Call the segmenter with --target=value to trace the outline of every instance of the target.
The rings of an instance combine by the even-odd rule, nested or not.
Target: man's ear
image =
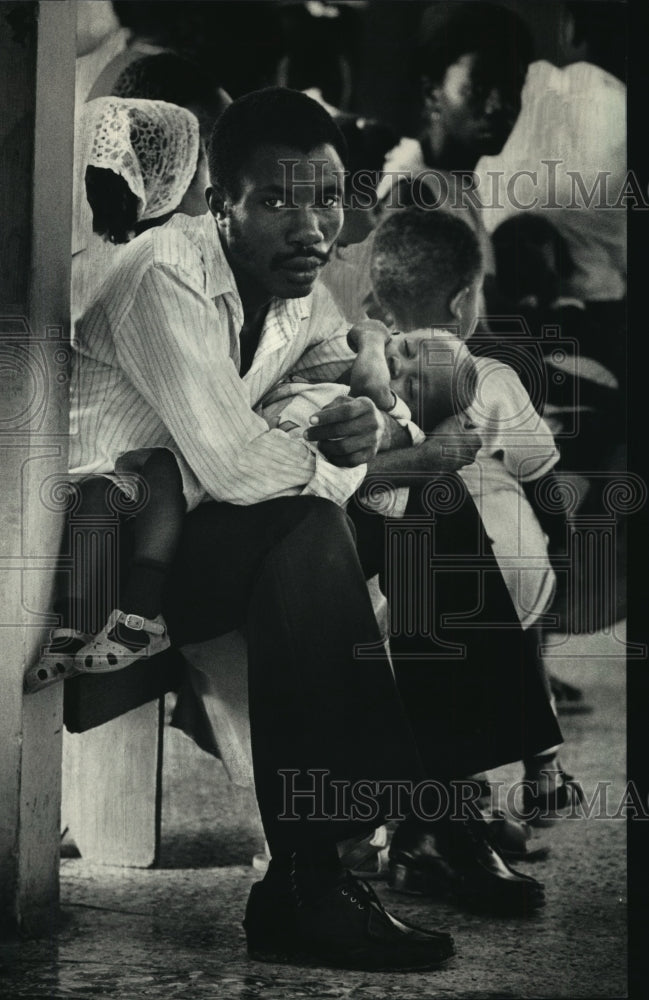
[[[211,186],[206,189],[205,194],[209,210],[217,221],[221,221],[225,219],[227,215],[227,208],[225,195],[219,187],[215,186]]]

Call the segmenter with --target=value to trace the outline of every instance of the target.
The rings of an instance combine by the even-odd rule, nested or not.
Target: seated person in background
[[[71,302],[73,323],[82,314],[92,298],[112,261],[110,249],[93,234],[92,216],[86,195],[85,175],[89,151],[88,140],[93,141],[92,124],[95,114],[87,110],[89,104],[97,109],[96,100],[111,95],[118,98],[163,102],[185,108],[197,117],[201,141],[206,147],[214,122],[231,100],[226,92],[219,88],[200,66],[171,52],[166,52],[134,58],[134,52],[128,49],[128,63],[118,76],[100,77],[91,92],[88,104],[81,104],[76,108],[73,186],[73,212]],[[202,214],[207,210],[202,185],[198,210],[180,209],[187,214]]]
[[[532,204],[536,197],[537,207],[560,232],[570,249],[574,267],[563,291],[588,303],[619,302],[626,296],[626,204],[615,204],[625,189],[627,177],[626,71],[624,5],[579,0],[563,4],[560,67],[542,59],[531,63],[522,94],[521,114],[503,151],[488,152],[476,170],[491,206],[483,215],[490,232],[524,203]],[[539,180],[528,186],[521,179],[517,203],[505,194],[514,175],[530,169]]]
[[[569,293],[575,266],[568,242],[558,229],[544,215],[523,211],[508,218],[493,232],[493,241],[497,269],[490,312],[523,316],[532,335],[530,347],[540,349],[547,371],[544,413],[556,434],[565,433],[561,466],[569,471],[606,469],[624,435],[624,417],[619,373],[624,355],[624,333],[615,336],[615,327],[609,327],[603,337],[597,315],[599,304],[589,305]],[[566,350],[554,339],[548,340],[542,335],[545,327],[559,328]],[[573,427],[580,428],[577,437],[571,432]]]
[[[502,150],[516,122],[521,106],[521,92],[534,48],[527,25],[515,12],[490,3],[453,5],[430,5],[423,14],[418,60],[422,91],[421,128],[418,140],[405,139],[389,154],[384,166],[385,176],[379,188],[379,197],[385,197],[388,209],[409,203],[429,208],[435,205],[461,213],[474,228],[479,238],[486,275],[493,273],[493,261],[489,238],[485,229],[474,171],[483,156],[495,155]]]
[[[520,110],[521,92],[534,47],[526,25],[516,13],[488,2],[456,5],[433,4],[424,11],[417,65],[421,81],[421,129],[418,139],[404,138],[386,155],[382,178],[377,187],[378,211],[373,213],[373,222],[386,213],[412,206],[429,209],[439,208],[455,211],[473,227],[479,239],[487,282],[495,270],[491,243],[485,225],[475,172],[479,159],[501,151],[511,132]],[[355,261],[355,284],[340,282],[332,263],[322,276],[347,319],[354,323],[371,309],[371,283],[368,265],[372,234],[364,242],[349,248],[350,268]]]
[[[59,595],[59,601],[71,605],[64,615],[71,628],[56,630],[40,661],[26,674],[26,689],[33,692],[81,671],[98,672],[118,670],[144,655],[153,655],[170,645],[160,613],[162,588],[168,563],[173,556],[185,505],[180,474],[172,453],[163,449],[150,449],[121,455],[113,476],[92,476],[79,481],[83,516],[105,516],[110,507],[109,495],[122,487],[128,495],[134,486],[131,473],[137,473],[145,482],[148,501],[134,519],[135,551],[122,599],[126,612],[113,608],[106,621],[96,622],[96,635],[89,635],[88,607],[103,570],[98,565],[87,579],[73,578],[71,592]],[[206,210],[205,189],[208,183],[206,156],[196,117],[184,108],[158,101],[99,98],[86,104],[82,118],[83,140],[87,150],[86,189],[95,233],[102,241],[104,268],[94,256],[95,290],[120,256],[120,248],[137,234],[166,221],[175,212],[198,216]],[[133,510],[140,505],[133,499]]]

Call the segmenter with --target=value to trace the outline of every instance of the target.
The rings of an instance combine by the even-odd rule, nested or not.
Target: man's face
[[[268,144],[257,149],[243,170],[236,196],[227,195],[219,210],[212,208],[224,240],[229,260],[238,282],[268,297],[291,298],[305,296],[310,293],[321,269],[326,262],[343,222],[343,196],[344,166],[334,147],[327,144],[315,148],[307,154],[288,146]]]
[[[439,114],[444,131],[457,147],[466,149],[475,161],[484,155],[495,155],[500,152],[511,132],[519,114],[521,105],[521,93],[526,71],[499,64],[485,54],[473,52],[463,55],[448,68],[442,83],[433,87],[429,100],[433,109]]]

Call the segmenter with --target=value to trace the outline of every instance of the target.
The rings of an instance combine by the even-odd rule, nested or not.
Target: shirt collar
[[[202,216],[192,218],[191,223],[195,242],[200,246],[205,268],[205,294],[212,299],[228,294],[233,294],[243,315],[243,312],[235,278],[224,251],[214,217],[208,212]],[[275,319],[283,340],[289,340],[296,331],[300,323],[310,317],[313,294],[307,296],[293,299],[273,299],[269,306],[265,328],[272,316]],[[175,216],[179,223],[183,220],[190,221],[188,216]]]

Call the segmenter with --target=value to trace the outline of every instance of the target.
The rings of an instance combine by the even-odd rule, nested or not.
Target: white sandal
[[[52,648],[53,643],[58,639],[76,639],[87,645],[91,637],[87,634],[73,628],[54,628],[50,634],[50,642],[44,649],[38,662],[24,676],[24,692],[29,693],[35,692],[76,675],[80,672],[75,663],[75,656],[73,652]]]
[[[76,673],[105,673],[121,670],[139,659],[151,657],[169,648],[170,644],[165,622],[161,614],[152,620],[133,614],[127,614],[118,609],[112,611],[103,629],[78,651],[74,659]],[[117,640],[108,637],[118,624],[122,624],[127,628],[147,633],[151,637],[149,642],[140,649],[132,650]]]

